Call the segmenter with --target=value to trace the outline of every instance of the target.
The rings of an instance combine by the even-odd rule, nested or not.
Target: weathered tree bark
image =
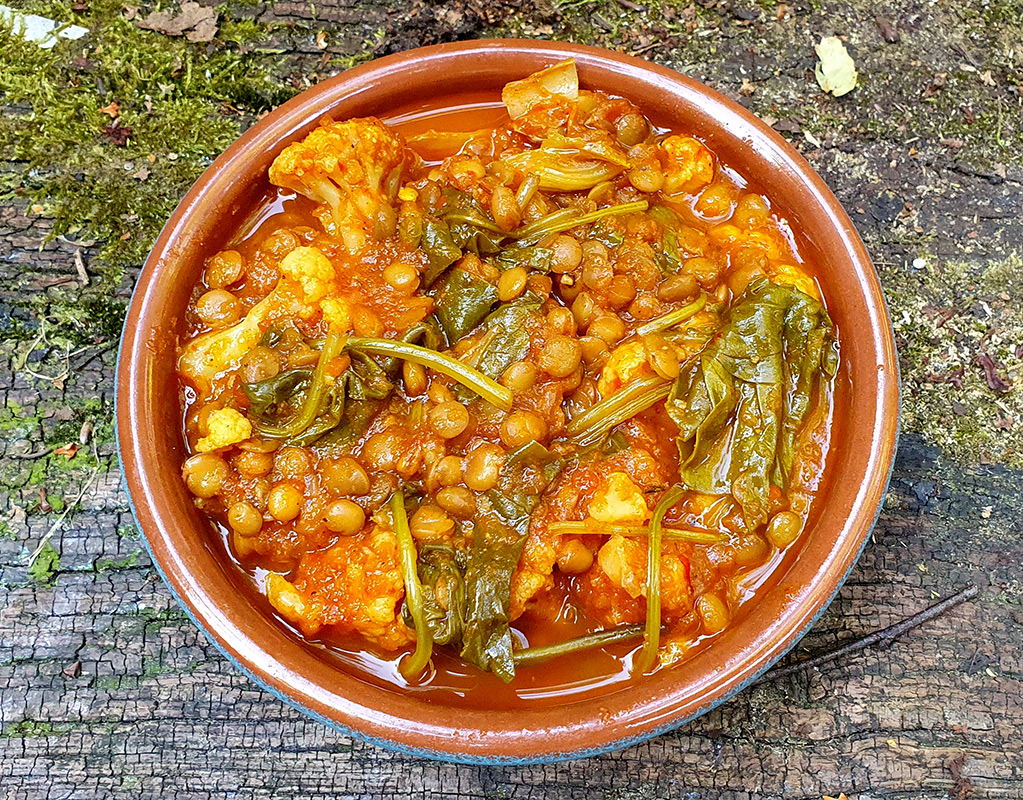
[[[293,87],[337,71],[342,57],[393,51],[431,42],[499,33],[605,43],[690,73],[773,121],[811,161],[850,212],[883,277],[902,350],[906,428],[884,511],[864,555],[839,596],[789,659],[829,649],[914,613],[971,582],[981,587],[977,598],[907,634],[891,646],[750,689],[699,719],[643,745],[595,759],[549,766],[480,767],[439,764],[388,752],[339,735],[284,705],[237,673],[182,614],[152,568],[126,506],[111,433],[116,327],[87,317],[109,306],[74,304],[81,281],[75,253],[96,281],[99,243],[47,239],[53,224],[25,192],[0,208],[0,390],[0,516],[0,796],[15,798],[382,798],[425,796],[440,798],[813,798],[845,792],[851,798],[1023,798],[1023,470],[1021,363],[1023,356],[1023,119],[1020,77],[1023,8],[1019,0],[974,0],[957,7],[906,0],[755,3],[740,0],[649,3],[600,0],[549,7],[525,0],[492,6],[480,0],[378,6],[366,0],[279,3],[251,22],[281,50],[277,78]],[[844,35],[861,74],[860,87],[840,101],[823,94],[812,77],[815,43],[830,33]],[[30,576],[27,559],[51,529],[59,566]],[[89,334],[68,348],[52,345],[46,331],[78,324]],[[115,304],[128,300],[137,263],[105,289]],[[17,155],[0,138],[0,176],[21,174]],[[79,508],[55,527],[62,509],[95,474]],[[106,41],[99,27],[65,58]],[[70,442],[83,448],[69,460],[51,451]],[[1006,389],[988,375],[982,354],[989,354]],[[0,92],[0,119],[25,111],[6,104]]]

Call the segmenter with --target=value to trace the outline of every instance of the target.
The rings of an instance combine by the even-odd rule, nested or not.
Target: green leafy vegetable
[[[533,271],[546,273],[550,271],[553,254],[552,249],[536,246],[529,246],[520,248],[506,248],[497,256],[496,265],[503,271],[520,266]]]
[[[463,567],[459,562],[459,555],[452,546],[445,544],[428,543],[420,547],[418,559],[418,573],[422,588],[422,602],[433,643],[444,645],[460,642],[464,626],[464,616],[466,604]]]
[[[634,333],[638,336],[644,336],[669,329],[689,319],[704,308],[706,304],[706,296],[702,295],[695,300],[682,308],[669,312],[638,327]]]
[[[731,494],[741,505],[746,526],[752,530],[768,517],[770,485],[786,490],[794,458],[795,440],[810,408],[824,389],[824,376],[834,375],[837,365],[833,324],[821,304],[791,286],[756,280],[733,308],[720,335],[703,352],[699,360],[681,371],[666,402],[666,410],[679,426],[680,478],[687,488],[710,494]]]
[[[528,294],[515,301],[502,305],[483,322],[481,337],[471,350],[463,356],[465,362],[474,365],[478,370],[496,381],[510,365],[524,359],[529,351],[531,342],[527,322],[530,317],[538,315],[543,303],[536,295]]]
[[[570,442],[583,447],[596,443],[616,426],[667,397],[672,388],[672,384],[656,375],[651,375],[639,379],[627,385],[618,391],[603,399],[570,421],[566,429]]]
[[[552,213],[518,229],[514,235],[519,246],[526,246],[534,244],[547,236],[597,221],[606,217],[615,216],[646,210],[649,204],[645,199],[599,209],[580,215],[577,209],[563,209]]]
[[[617,535],[629,537],[647,536],[650,529],[646,526],[601,523],[590,519],[578,521],[563,521],[551,523],[548,528],[549,532],[556,535]],[[727,541],[728,536],[713,531],[662,527],[662,538],[702,544],[713,544]]]
[[[528,534],[530,517],[545,486],[556,476],[562,465],[561,459],[538,443],[532,442],[509,453],[498,486],[480,500],[473,546],[465,578],[467,603],[462,653],[463,658],[482,669],[493,672],[507,682],[514,677],[515,663],[510,625],[511,581]],[[542,480],[530,482],[532,493],[523,479],[527,471],[539,473]]]
[[[269,424],[281,416],[284,410],[298,407],[300,403],[296,401],[308,386],[314,371],[308,367],[286,371],[261,381],[241,385],[250,402],[249,415]]]
[[[644,625],[633,624],[595,632],[562,642],[553,644],[526,648],[513,652],[513,659],[516,666],[530,666],[545,662],[556,657],[602,647],[615,642],[641,638],[644,634]]]
[[[490,313],[492,306],[498,301],[498,289],[487,281],[463,269],[455,268],[450,271],[440,282],[434,296],[437,318],[449,341],[455,342],[474,328]]]
[[[404,494],[401,490],[392,495],[389,504],[394,530],[398,543],[400,561],[405,590],[405,605],[412,619],[416,635],[416,647],[412,656],[401,663],[400,670],[405,679],[415,679],[422,675],[431,658],[433,641],[423,601],[423,590],[418,576],[416,548],[409,527]]]
[[[462,256],[462,250],[455,243],[448,225],[438,220],[428,218],[423,221],[421,243],[421,247],[427,256],[428,264],[423,276],[423,285],[428,289],[447,268]]]
[[[363,337],[350,337],[348,344],[350,350],[388,357],[395,357],[421,364],[449,377],[457,381],[502,410],[509,411],[512,406],[512,392],[485,375],[450,356],[413,344],[394,340]]]
[[[656,663],[660,639],[661,617],[660,579],[662,532],[662,523],[665,513],[684,496],[684,490],[680,485],[666,491],[655,508],[650,523],[648,537],[647,581],[646,593],[647,609],[643,648],[638,657],[636,667],[641,674],[649,671]]]
[[[258,418],[253,427],[260,433],[268,438],[291,439],[304,433],[313,423],[324,407],[330,387],[327,380],[327,367],[333,359],[340,355],[346,345],[346,336],[332,329],[325,340],[315,369],[308,379],[308,384],[301,406],[294,415],[279,425],[266,424]]]

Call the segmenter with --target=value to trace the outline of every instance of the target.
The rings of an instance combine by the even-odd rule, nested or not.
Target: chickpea
[[[501,440],[508,448],[515,448],[532,441],[540,442],[547,438],[548,426],[544,418],[533,412],[522,410],[517,410],[508,415],[501,425]]]
[[[598,308],[591,295],[585,291],[581,291],[575,298],[572,303],[571,310],[578,330],[585,331],[587,327],[597,314]]]
[[[522,214],[514,193],[511,189],[504,185],[500,185],[494,188],[491,198],[491,213],[498,227],[507,232],[515,229],[521,224]]]
[[[734,189],[728,184],[721,182],[714,182],[707,186],[700,194],[695,203],[695,209],[698,213],[707,218],[719,218],[731,215],[734,195]]]
[[[364,443],[361,455],[362,459],[368,467],[380,471],[388,471],[392,470],[403,446],[402,438],[396,431],[388,430],[373,435]]]
[[[436,461],[430,468],[428,475],[428,483],[432,486],[448,487],[458,484],[462,479],[462,459],[454,455],[447,455]]]
[[[465,470],[464,481],[469,488],[475,491],[488,491],[496,486],[507,454],[495,444],[486,443],[479,446],[470,453],[465,461]]]
[[[650,366],[657,375],[666,380],[674,380],[679,374],[679,363],[677,354],[669,342],[662,336],[658,334],[652,334],[644,337],[643,341],[647,354],[647,360]]]
[[[259,345],[250,350],[241,360],[238,372],[240,378],[243,383],[254,383],[272,378],[279,374],[281,366],[277,354],[269,348]]]
[[[615,133],[619,143],[626,147],[631,147],[642,142],[649,133],[649,125],[646,119],[640,114],[636,112],[629,112],[618,117],[615,123]]]
[[[458,436],[466,430],[470,421],[470,416],[466,408],[459,402],[452,400],[440,404],[431,409],[428,415],[430,426],[437,434],[446,439],[450,439]]]
[[[205,279],[208,286],[212,289],[220,289],[239,281],[245,272],[245,263],[241,254],[234,250],[226,250],[218,253],[208,260],[205,267]]]
[[[712,259],[702,257],[688,259],[683,266],[684,271],[691,276],[702,286],[706,288],[710,288],[718,283],[720,276],[720,267]]]
[[[404,447],[400,450],[394,464],[395,471],[404,479],[409,480],[419,472],[423,465],[424,461],[424,451],[422,442],[414,440],[410,442],[406,442]]]
[[[254,536],[260,532],[263,522],[261,513],[250,503],[246,501],[240,501],[231,505],[228,511],[228,523],[232,530],[240,536],[245,537]]]
[[[552,241],[549,246],[552,252],[552,262],[551,267],[553,272],[558,273],[570,272],[576,269],[583,259],[583,248],[575,237],[564,234],[559,234]]]
[[[321,480],[326,488],[341,495],[356,496],[363,496],[369,494],[371,487],[371,481],[368,473],[362,465],[354,458],[350,456],[344,456],[335,460],[322,460],[319,466],[319,472]]]
[[[268,474],[273,470],[274,460],[272,453],[263,453],[243,450],[237,454],[233,460],[234,467],[243,477],[260,477]]]
[[[586,336],[579,339],[582,355],[582,359],[587,365],[591,365],[599,363],[610,355],[607,344],[601,339],[594,336]]]
[[[769,522],[766,531],[766,536],[769,542],[779,549],[783,549],[794,542],[801,533],[802,521],[798,515],[790,511],[783,511],[774,515]]]
[[[651,294],[645,294],[636,298],[628,307],[628,312],[636,319],[642,321],[650,320],[656,316],[659,308],[657,298]]]
[[[378,337],[382,335],[384,331],[384,325],[375,312],[370,309],[363,306],[357,306],[352,313],[352,323],[354,331],[358,336],[373,337]]]
[[[428,399],[437,404],[443,403],[454,399],[454,395],[448,386],[439,382],[435,381],[430,384],[427,394]]]
[[[562,543],[557,556],[557,564],[560,571],[566,574],[581,574],[592,566],[594,559],[593,553],[578,539],[568,539]]]
[[[517,298],[522,294],[526,287],[528,276],[527,270],[522,266],[511,268],[502,273],[498,281],[498,291],[499,299],[503,302],[508,302]]]
[[[547,315],[547,321],[549,326],[557,333],[570,336],[575,334],[576,330],[575,321],[573,314],[569,309],[559,306],[551,309]]]
[[[602,340],[610,347],[616,344],[625,336],[626,330],[626,325],[616,314],[606,314],[599,317],[592,322],[587,330],[588,335]]]
[[[770,214],[770,209],[766,199],[757,194],[749,192],[742,195],[737,204],[731,221],[740,227],[748,229],[760,227],[766,223]]]
[[[607,289],[614,277],[613,269],[610,263],[606,260],[598,258],[587,258],[583,266],[582,281],[585,286],[590,289],[600,291]]]
[[[222,328],[234,324],[240,319],[242,312],[242,307],[236,296],[224,289],[211,289],[202,295],[196,302],[196,312],[201,321],[212,328]]]
[[[200,453],[190,457],[183,465],[183,473],[187,487],[192,494],[203,499],[208,499],[217,495],[220,491],[230,472],[229,467],[222,457],[214,453]]]
[[[416,291],[419,285],[420,278],[419,273],[415,266],[404,262],[398,261],[390,264],[384,269],[383,276],[386,283],[401,294],[410,295]]]
[[[611,307],[617,310],[625,308],[636,298],[637,288],[634,279],[627,275],[617,275],[611,281],[607,291],[607,297]]]
[[[755,533],[742,536],[731,543],[736,563],[740,566],[755,566],[763,562],[769,553],[769,545],[761,535]]]
[[[409,361],[404,361],[402,365],[403,382],[406,395],[410,397],[417,397],[421,395],[426,391],[427,385],[427,375],[425,367],[420,364]]]
[[[658,163],[653,159],[641,163],[627,172],[628,181],[636,189],[645,193],[654,193],[660,190],[665,182],[665,176]]]
[[[515,394],[522,394],[529,391],[534,385],[538,376],[538,371],[535,365],[527,361],[519,361],[509,366],[500,377],[500,383],[508,388]]]
[[[346,535],[352,535],[359,532],[365,524],[365,513],[359,505],[347,499],[333,501],[327,508],[324,519],[326,526],[330,531]]]
[[[551,294],[553,287],[553,281],[549,276],[540,274],[531,274],[527,281],[527,288],[542,300],[546,300]]]
[[[262,250],[275,259],[279,261],[301,244],[298,239],[290,230],[284,229],[280,229],[269,235],[261,247]]]
[[[280,522],[287,522],[293,520],[299,515],[303,498],[302,492],[290,483],[279,483],[271,489],[268,499],[268,509],[270,514]]]
[[[571,304],[576,298],[583,288],[581,281],[577,279],[575,275],[570,273],[566,273],[558,276],[558,292],[563,301],[567,304]]]
[[[429,540],[444,537],[454,530],[454,521],[442,510],[438,506],[431,503],[425,503],[418,508],[409,521],[411,534],[418,540]]]
[[[288,446],[278,450],[275,456],[275,466],[277,470],[285,479],[300,479],[309,473],[312,467],[310,453],[301,447]]]
[[[699,596],[696,602],[696,609],[700,616],[706,633],[713,634],[721,631],[726,627],[730,619],[730,615],[726,604],[718,595],[711,593],[706,593]]]
[[[696,280],[690,273],[678,273],[667,278],[659,285],[657,292],[658,298],[665,302],[678,302],[688,300],[694,297],[698,291],[698,286]]]
[[[540,356],[539,367],[555,378],[564,378],[572,374],[578,367],[581,361],[581,348],[577,339],[559,334],[548,341]]]
[[[440,508],[452,516],[463,519],[470,519],[476,513],[476,500],[474,494],[469,490],[460,486],[449,486],[439,490],[436,494],[435,499]]]

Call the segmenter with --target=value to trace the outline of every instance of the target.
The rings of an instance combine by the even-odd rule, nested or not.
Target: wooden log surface
[[[91,28],[88,37],[37,53],[0,41],[0,429],[0,796],[14,798],[459,798],[821,798],[1023,798],[1023,470],[1023,187],[1023,4],[1018,0],[968,0],[958,5],[911,0],[735,1],[517,0],[377,4],[366,0],[215,7],[215,38],[195,43],[137,26],[155,9],[98,1],[18,3],[27,10]],[[111,431],[117,328],[148,242],[191,180],[257,115],[297,91],[368,57],[428,43],[489,34],[601,43],[689,73],[765,117],[800,149],[849,210],[882,276],[902,354],[904,433],[885,508],[862,558],[832,605],[790,659],[835,647],[903,618],[972,582],[980,595],[885,647],[749,689],[701,718],[641,745],[594,759],[543,766],[456,766],[391,753],[335,733],[278,701],[236,672],[181,612],[152,568],[126,505]],[[841,99],[825,95],[814,80],[814,43],[831,34],[843,36],[860,72],[859,88]]]

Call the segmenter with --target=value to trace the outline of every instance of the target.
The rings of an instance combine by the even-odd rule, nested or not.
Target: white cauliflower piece
[[[589,503],[588,512],[591,517],[599,522],[615,524],[643,524],[651,515],[645,496],[641,488],[625,472],[612,472],[608,477],[607,485],[597,490]]]
[[[229,408],[222,408],[214,411],[209,415],[207,423],[208,435],[200,439],[196,445],[196,452],[211,452],[249,439],[252,434],[252,423],[237,410]]]

